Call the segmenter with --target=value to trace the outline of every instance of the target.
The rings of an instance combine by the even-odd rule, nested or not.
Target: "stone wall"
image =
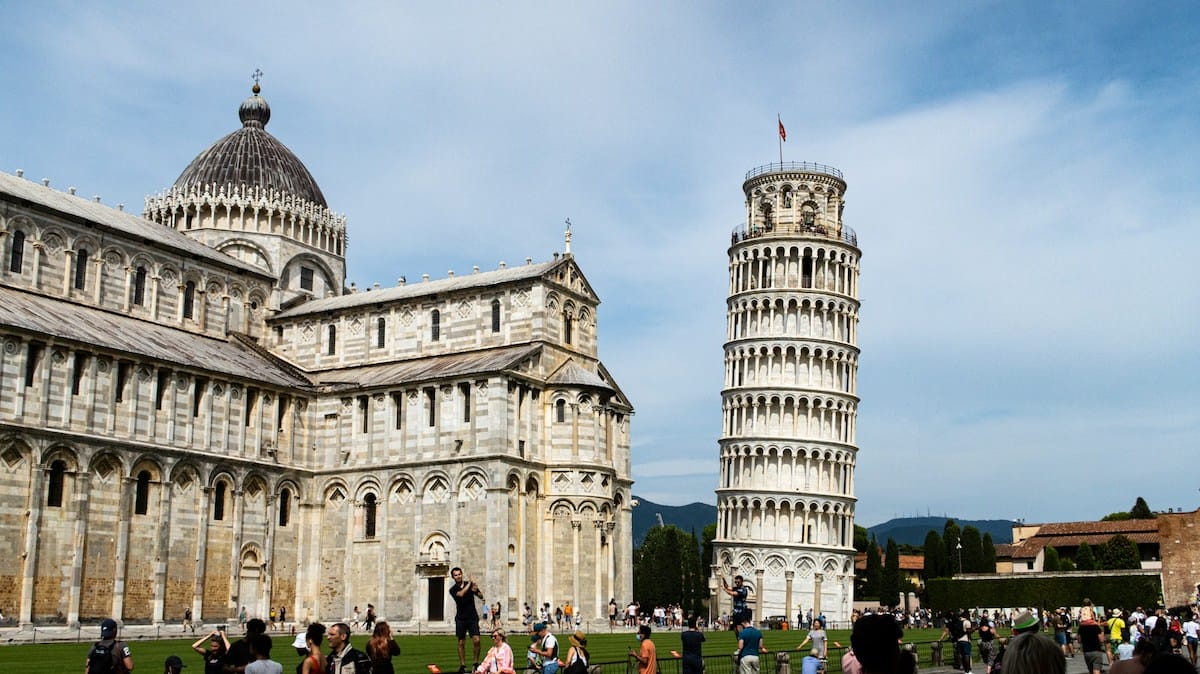
[[[1164,600],[1167,606],[1190,604],[1196,600],[1197,586],[1200,582],[1200,510],[1183,513],[1159,513],[1157,517],[1159,526],[1159,544],[1162,563],[1162,573]]]

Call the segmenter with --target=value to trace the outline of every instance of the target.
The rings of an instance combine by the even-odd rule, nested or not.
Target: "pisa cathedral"
[[[854,470],[856,459],[858,278],[861,254],[854,231],[842,223],[846,183],[840,170],[819,164],[780,162],[749,171],[743,184],[747,219],[734,230],[730,247],[722,427],[714,574],[727,580],[740,573],[751,590],[750,604],[756,620],[774,615],[791,617],[810,609],[832,621],[849,621],[853,600],[853,560]],[[725,611],[729,610],[728,598],[715,589]]]
[[[271,112],[257,85],[238,110],[242,126],[198,155],[169,190],[148,199],[142,218],[17,175],[0,174],[0,610],[24,623],[89,621],[109,616],[132,622],[177,621],[189,607],[198,620],[223,623],[245,606],[252,617],[282,605],[293,619],[340,619],[369,602],[393,624],[438,627],[454,617],[447,589],[449,568],[460,565],[478,580],[487,600],[514,617],[526,601],[573,602],[585,617],[601,615],[611,597],[631,597],[630,403],[597,356],[597,296],[567,246],[552,259],[362,291],[345,288],[346,218],[331,211],[316,181],[296,156],[265,130]]]

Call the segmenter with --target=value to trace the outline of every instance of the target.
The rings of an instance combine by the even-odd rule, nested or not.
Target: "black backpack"
[[[965,633],[962,619],[957,617],[948,619],[947,626],[951,639],[956,641],[960,639]]]
[[[113,640],[103,640],[96,643],[88,654],[87,669],[87,674],[116,674],[119,670],[117,663],[117,642]]]

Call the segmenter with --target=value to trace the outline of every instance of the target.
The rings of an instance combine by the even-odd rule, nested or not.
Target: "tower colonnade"
[[[858,282],[861,255],[855,234],[842,220],[846,184],[840,171],[822,164],[770,164],[750,171],[743,182],[747,219],[733,231],[730,244],[722,434],[719,443],[721,460],[714,576],[742,575],[752,591],[751,605],[757,621],[768,615],[794,615],[810,608],[834,621],[849,620],[852,604],[853,574],[854,468],[857,460]],[[728,599],[719,593],[719,613],[729,612]]]

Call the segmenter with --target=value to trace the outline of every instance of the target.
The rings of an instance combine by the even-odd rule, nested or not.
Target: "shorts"
[[[1188,636],[1186,639],[1188,645],[1192,647],[1197,647],[1200,643],[1200,638],[1196,637]]]
[[[1088,673],[1099,671],[1103,671],[1103,666],[1106,662],[1106,654],[1101,651],[1086,651],[1084,655],[1085,666]]]
[[[749,608],[745,610],[731,613],[731,625],[736,626],[751,620],[752,616],[752,612]]]
[[[455,619],[455,634],[458,639],[464,639],[468,634],[477,638],[480,634],[480,628],[479,619],[477,618]]]
[[[1055,631],[1055,641],[1061,646],[1066,646],[1069,640],[1069,636],[1067,632],[1063,631]]]

